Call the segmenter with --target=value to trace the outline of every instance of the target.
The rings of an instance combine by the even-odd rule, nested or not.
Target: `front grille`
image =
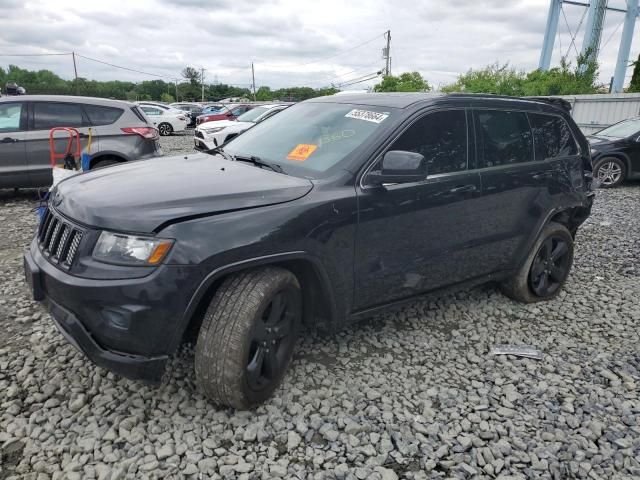
[[[204,139],[204,136],[202,132],[200,131],[196,131],[195,133],[195,137],[201,138]]]
[[[65,220],[59,215],[48,208],[43,217],[38,230],[38,241],[40,249],[44,255],[48,257],[51,261],[66,269],[70,268],[75,258],[81,241],[84,234],[83,230]]]

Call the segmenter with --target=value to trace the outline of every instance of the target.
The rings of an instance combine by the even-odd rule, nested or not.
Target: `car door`
[[[30,186],[26,161],[26,149],[25,136],[27,112],[26,103],[20,102],[4,102],[0,104],[0,188],[6,188]]]
[[[27,136],[27,161],[30,179],[34,185],[44,186],[52,184],[52,174],[51,169],[49,136],[51,128],[62,127],[70,127],[78,129],[81,136],[81,146],[85,146],[88,135],[89,122],[83,111],[82,105],[78,103],[38,101],[30,103],[29,124],[29,130]],[[68,142],[68,135],[59,131],[56,135],[55,148],[57,153],[64,153]],[[72,149],[75,153],[75,141]]]
[[[477,275],[481,251],[476,247],[483,220],[477,216],[476,205],[481,195],[480,175],[474,170],[468,142],[469,132],[466,109],[462,108],[430,112],[414,121],[387,149],[417,152],[425,157],[428,167],[428,177],[422,182],[375,187],[367,185],[366,174],[357,187],[359,219],[356,240],[355,264],[355,309],[360,310],[466,280]],[[370,169],[376,171],[378,160]]]
[[[483,226],[482,242],[485,246],[487,254],[485,258],[488,267],[495,271],[513,268],[514,261],[528,244],[532,234],[552,204],[548,187],[553,171],[552,164],[535,160],[532,135],[526,112],[496,109],[474,109],[474,117],[478,163],[482,182],[482,199],[479,212],[486,220]]]

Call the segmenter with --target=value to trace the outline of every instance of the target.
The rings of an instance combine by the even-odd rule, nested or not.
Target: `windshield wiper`
[[[281,166],[277,164],[267,162],[256,156],[241,156],[237,155],[233,158],[237,161],[240,161],[252,163],[257,166],[262,167],[266,167],[278,173],[285,173]]]
[[[207,151],[208,154],[211,154],[220,153],[226,160],[233,161],[234,159],[229,153],[225,152],[221,145]]]

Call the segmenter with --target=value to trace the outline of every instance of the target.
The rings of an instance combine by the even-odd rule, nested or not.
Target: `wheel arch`
[[[97,162],[104,160],[115,160],[121,163],[129,161],[129,159],[125,156],[120,153],[114,152],[107,151],[101,152],[92,155],[89,163],[91,170]]]
[[[225,279],[234,274],[246,270],[269,266],[275,266],[284,268],[292,272],[299,280],[303,295],[303,323],[307,326],[326,326],[330,328],[337,322],[337,311],[332,287],[329,278],[320,261],[315,257],[304,252],[292,252],[283,254],[272,255],[241,261],[218,268],[209,273],[197,288],[188,305],[179,328],[174,337],[171,347],[171,351],[175,351],[184,340],[196,336],[199,330],[205,313],[211,299]]]

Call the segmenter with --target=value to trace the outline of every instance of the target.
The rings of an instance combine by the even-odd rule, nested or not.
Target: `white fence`
[[[564,96],[560,97],[572,103],[572,116],[578,125],[586,135],[594,133],[610,125],[634,116],[640,116],[640,93],[624,93],[620,94],[602,94],[584,95]]]

